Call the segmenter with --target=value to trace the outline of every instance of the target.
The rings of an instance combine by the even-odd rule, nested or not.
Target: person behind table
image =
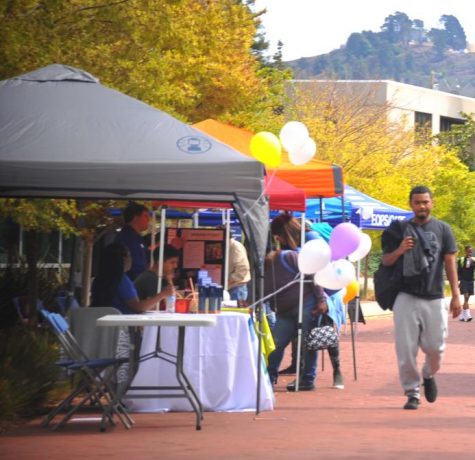
[[[457,264],[460,292],[464,297],[463,309],[458,320],[468,322],[472,321],[472,318],[469,306],[469,299],[474,293],[474,282],[475,260],[473,257],[473,252],[472,247],[468,245],[469,246],[465,246],[465,256],[458,259]]]
[[[241,300],[246,301],[248,296],[248,284],[251,279],[249,259],[248,259],[246,249],[242,243],[231,237],[229,240],[229,265],[228,290],[231,300]]]
[[[271,232],[282,248],[299,251],[301,246],[301,225],[300,221],[288,213],[282,213],[273,220],[271,224]],[[333,347],[329,347],[328,351],[333,370],[333,387],[337,389],[344,389],[344,382],[340,367],[339,343]],[[341,317],[341,303],[337,295],[334,300],[330,297],[332,308],[329,309],[331,314],[327,311],[323,314],[322,321],[326,324],[331,324],[335,323],[335,318]],[[296,373],[297,353],[297,334],[292,340],[291,364],[288,367],[279,371],[279,375],[291,375]],[[322,238],[319,233],[311,229],[310,225],[306,221],[305,226],[305,241]],[[318,322],[318,315],[314,320]]]
[[[395,341],[400,381],[407,399],[402,409],[411,410],[417,409],[420,403],[420,391],[421,377],[417,364],[417,355],[420,346],[426,356],[422,371],[422,376],[425,399],[431,403],[436,401],[438,392],[434,376],[440,368],[446,346],[445,341],[448,331],[448,313],[444,293],[444,282],[443,275],[444,267],[451,290],[450,310],[454,319],[461,313],[460,294],[457,279],[456,257],[457,247],[450,225],[431,216],[433,205],[431,190],[425,186],[416,186],[410,191],[409,200],[414,216],[405,228],[404,232],[398,231],[400,225],[394,222],[383,232],[381,240],[383,252],[382,263],[386,266],[392,266],[402,257],[403,271],[414,270],[420,263],[420,259],[424,253],[414,226],[418,227],[425,238],[430,243],[433,260],[426,282],[411,283],[403,277],[403,286],[397,296],[393,306],[393,317],[395,329]]]
[[[126,246],[119,242],[114,242],[104,248],[100,260],[98,273],[93,282],[91,292],[91,306],[111,306],[116,308],[124,314],[131,314],[140,313],[155,308],[159,302],[172,292],[170,287],[159,293],[147,299],[140,300],[134,285],[126,273],[130,268],[132,260],[129,252]]]
[[[158,246],[153,252],[153,265],[147,270],[142,273],[135,279],[134,284],[140,299],[146,299],[155,296],[157,293],[159,276],[158,278],[158,273],[160,249]],[[170,244],[166,244],[164,247],[163,258],[163,280],[161,292],[170,293],[170,286],[173,286],[173,280],[179,264],[179,250]]]
[[[141,233],[146,231],[149,227],[150,217],[149,211],[147,207],[141,204],[134,202],[129,202],[123,211],[124,226],[118,234],[116,241],[123,243],[128,249],[132,259],[132,263],[131,267],[126,273],[133,282],[140,273],[145,271],[148,265],[147,260],[147,251]]]

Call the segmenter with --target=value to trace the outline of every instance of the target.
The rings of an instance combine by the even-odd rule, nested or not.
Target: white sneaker
[[[472,321],[472,317],[471,314],[470,309],[465,309],[467,310],[463,310],[465,321],[468,322]]]
[[[462,310],[462,311],[459,316],[458,319],[458,320],[463,322],[466,321],[465,318],[465,310]]]

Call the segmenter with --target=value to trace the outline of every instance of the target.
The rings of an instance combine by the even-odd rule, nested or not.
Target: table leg
[[[201,420],[203,419],[202,406],[200,401],[193,387],[184,372],[183,365],[184,349],[185,331],[185,327],[179,327],[178,336],[176,366],[176,377],[186,396],[193,408],[196,414],[196,429],[201,431]]]

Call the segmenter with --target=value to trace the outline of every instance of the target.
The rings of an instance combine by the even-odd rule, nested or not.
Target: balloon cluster
[[[311,240],[304,244],[298,256],[298,264],[300,272],[304,274],[313,274],[315,283],[325,288],[332,290],[346,289],[343,298],[345,304],[358,295],[359,287],[353,262],[360,260],[368,254],[371,248],[371,240],[369,236],[363,233],[353,223],[343,223],[336,226],[331,233],[329,243],[326,243],[323,239]]]
[[[256,134],[251,138],[250,145],[251,154],[259,161],[271,168],[276,168],[280,165],[282,158],[282,146],[287,152],[291,163],[295,165],[303,165],[310,161],[314,156],[316,152],[316,144],[309,136],[308,129],[303,123],[296,121],[290,121],[284,125],[279,134],[279,138],[270,132],[263,131]]]

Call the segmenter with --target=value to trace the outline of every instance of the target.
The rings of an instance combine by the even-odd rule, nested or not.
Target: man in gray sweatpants
[[[404,409],[417,409],[420,403],[420,387],[421,379],[417,364],[417,356],[419,348],[425,353],[425,360],[422,370],[422,376],[425,397],[428,402],[434,402],[437,397],[437,388],[434,376],[440,367],[444,352],[447,334],[448,310],[445,302],[443,272],[444,268],[450,285],[452,296],[449,309],[454,319],[461,313],[460,295],[457,278],[456,257],[457,247],[450,225],[431,216],[433,204],[431,190],[424,186],[417,186],[411,190],[409,200],[414,215],[400,238],[395,238],[394,231],[384,231],[382,237],[383,258],[382,263],[387,266],[392,266],[403,256],[403,285],[395,301],[393,308],[395,331],[396,350],[401,384],[407,397]],[[425,275],[421,278],[405,276],[410,272],[412,276],[419,270]],[[429,254],[425,261],[418,260],[426,255]]]

